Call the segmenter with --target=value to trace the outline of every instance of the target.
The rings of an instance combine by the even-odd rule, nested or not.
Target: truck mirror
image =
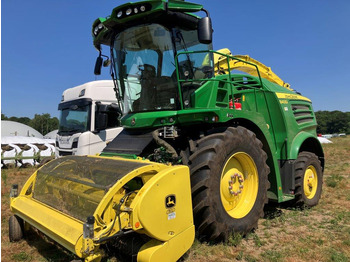
[[[204,44],[208,44],[212,43],[212,25],[210,17],[202,17],[198,22],[198,38],[200,43]]]
[[[107,128],[107,125],[108,117],[106,113],[100,113],[100,112],[96,114],[96,119],[95,123],[96,125],[95,129],[98,131],[103,130]]]
[[[111,108],[119,114],[121,115],[122,113],[120,108],[119,105],[115,104],[117,103],[112,103],[110,106]]]
[[[100,56],[98,57],[97,57],[95,65],[94,72],[95,75],[99,75],[101,74],[101,70],[103,62],[103,58]]]

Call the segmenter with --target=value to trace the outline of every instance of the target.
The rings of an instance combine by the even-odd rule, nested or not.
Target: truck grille
[[[72,152],[63,151],[59,151],[59,156],[65,156],[72,155]]]
[[[293,112],[294,116],[297,123],[300,124],[314,121],[314,117],[313,112],[311,108],[311,105],[303,104],[293,104],[291,105]]]

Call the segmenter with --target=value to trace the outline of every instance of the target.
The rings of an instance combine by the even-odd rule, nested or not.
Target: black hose
[[[175,149],[168,143],[164,140],[159,137],[159,132],[160,131],[156,130],[152,132],[152,136],[158,145],[165,147],[168,153],[170,153],[174,159],[178,158],[178,155]]]
[[[104,237],[99,239],[95,241],[94,242],[94,243],[99,244],[103,242],[118,238],[122,237],[123,236],[131,233],[135,231],[131,230],[128,230],[130,231],[120,231],[113,235],[108,237]]]

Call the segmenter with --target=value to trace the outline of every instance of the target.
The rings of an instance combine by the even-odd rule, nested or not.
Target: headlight
[[[95,27],[94,30],[94,35],[97,35],[98,31],[98,27]]]
[[[93,32],[96,37],[98,34],[104,27],[102,23],[99,24],[95,27]]]
[[[132,11],[132,9],[130,8],[126,10],[126,15],[130,15]]]

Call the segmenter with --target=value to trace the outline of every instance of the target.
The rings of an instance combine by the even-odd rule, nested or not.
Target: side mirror
[[[107,124],[108,118],[107,114],[105,113],[98,112],[96,115],[96,119],[95,124],[96,125],[95,129],[98,131],[103,130],[107,128]]]
[[[98,57],[97,57],[95,65],[94,72],[95,75],[99,75],[101,74],[101,70],[103,62],[103,58],[100,56]]]
[[[197,28],[198,34],[198,38],[200,43],[204,44],[208,44],[212,43],[212,25],[210,17],[209,16],[201,18],[198,22],[198,30]]]

